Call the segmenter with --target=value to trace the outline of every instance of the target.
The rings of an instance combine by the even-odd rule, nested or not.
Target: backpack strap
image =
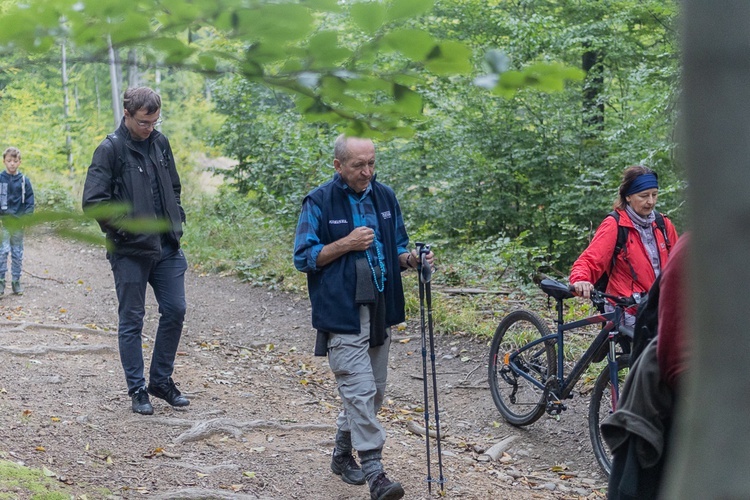
[[[610,274],[615,265],[617,257],[624,247],[627,241],[628,233],[628,229],[624,226],[619,226],[620,214],[615,209],[606,216],[610,216],[614,218],[617,224],[617,237],[609,270]],[[663,223],[663,217],[662,220]]]
[[[668,254],[671,250],[671,246],[672,246],[667,233],[665,221],[664,216],[660,213],[654,210],[655,216],[655,221],[658,229],[662,232],[665,242]]]
[[[25,204],[26,192],[25,185],[26,179],[24,174],[22,174],[22,205]]]
[[[110,133],[106,137],[111,143],[115,151],[118,156],[120,161],[115,163],[113,171],[112,183],[114,184],[122,175],[122,165],[124,164],[126,156],[125,151],[126,146],[124,140],[115,133]]]

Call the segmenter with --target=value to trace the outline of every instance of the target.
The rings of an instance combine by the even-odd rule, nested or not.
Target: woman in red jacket
[[[632,166],[625,169],[614,208],[619,217],[607,216],[597,230],[590,244],[573,265],[569,279],[577,294],[588,298],[594,285],[604,273],[610,274],[606,292],[618,296],[630,296],[636,293],[646,294],[666,263],[671,246],[676,243],[678,235],[671,221],[664,216],[664,232],[657,227],[655,207],[658,195],[658,175],[652,170],[643,166]],[[613,261],[618,234],[618,225],[627,229],[627,240]],[[626,318],[626,323],[633,324],[633,316]]]

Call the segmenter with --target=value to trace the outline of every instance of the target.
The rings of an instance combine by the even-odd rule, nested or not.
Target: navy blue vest
[[[355,258],[363,256],[363,252],[349,252],[315,272],[307,273],[308,289],[312,306],[312,326],[318,330],[342,334],[360,334],[360,324],[358,306],[355,302],[355,289],[356,285]],[[403,290],[396,241],[396,217],[400,212],[394,191],[390,188],[375,181],[371,182],[374,207],[378,216],[379,231],[383,246],[386,269],[385,297],[386,305],[386,327],[403,322],[405,318]],[[325,183],[307,195],[322,211],[318,236],[324,245],[331,243],[348,235],[354,228],[351,207],[344,185],[337,174],[334,179]]]

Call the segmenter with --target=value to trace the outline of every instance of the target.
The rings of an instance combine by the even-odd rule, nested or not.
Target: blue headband
[[[625,196],[629,196],[633,194],[641,192],[649,189],[658,188],[658,181],[657,176],[653,173],[640,174],[634,181],[633,181],[625,195]]]

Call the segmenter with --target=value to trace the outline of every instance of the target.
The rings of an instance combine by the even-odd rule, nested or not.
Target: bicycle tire
[[[602,438],[601,429],[601,421],[612,413],[612,392],[610,380],[609,367],[605,364],[604,368],[597,378],[591,396],[589,407],[589,432],[593,451],[597,461],[605,475],[609,476],[612,464],[611,452]],[[621,354],[617,359],[619,388],[621,389],[625,378],[629,371],[629,354]]]
[[[533,423],[543,415],[546,409],[547,389],[541,389],[513,371],[511,367],[504,362],[506,355],[539,338],[550,335],[550,329],[539,316],[531,311],[521,310],[509,313],[499,324],[492,339],[489,356],[488,379],[493,400],[497,408],[507,422],[516,426],[524,426]],[[548,378],[557,374],[555,341],[549,341],[518,355],[516,359],[518,365],[542,384],[546,384]]]

